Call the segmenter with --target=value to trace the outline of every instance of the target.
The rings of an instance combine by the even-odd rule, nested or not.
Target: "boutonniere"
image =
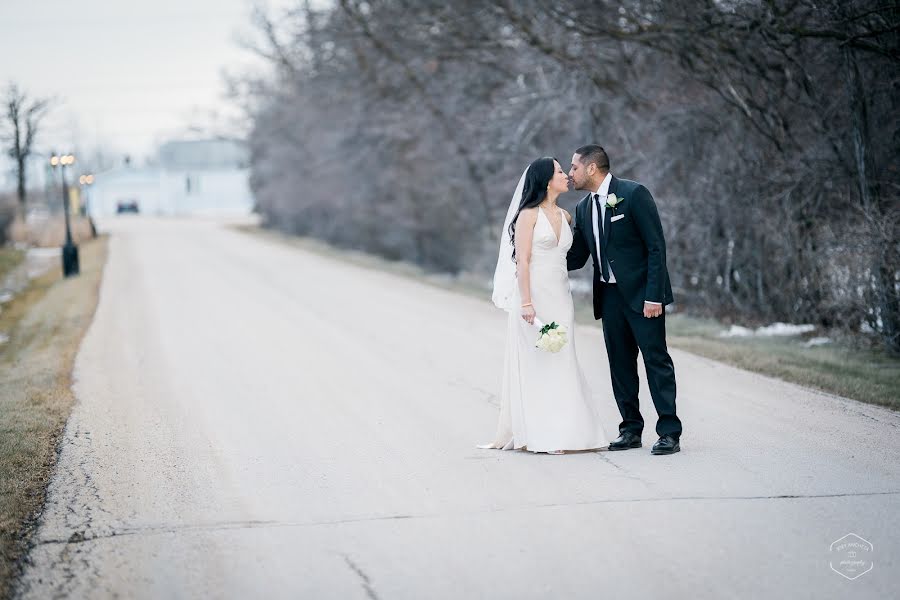
[[[606,204],[607,207],[615,210],[620,203],[624,201],[624,197],[618,197],[614,193],[608,194]]]

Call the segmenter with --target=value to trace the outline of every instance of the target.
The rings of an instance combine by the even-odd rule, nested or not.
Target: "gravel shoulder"
[[[6,598],[12,581],[21,571],[23,555],[33,537],[37,518],[43,505],[46,489],[52,475],[63,430],[75,401],[72,385],[72,371],[79,346],[93,318],[106,254],[106,239],[101,238],[80,245],[81,273],[79,277],[66,279],[62,277],[58,250],[49,270],[28,281],[27,273],[22,275],[26,282],[18,283],[0,308],[0,598]],[[45,268],[40,264],[30,265],[27,259],[15,268]]]

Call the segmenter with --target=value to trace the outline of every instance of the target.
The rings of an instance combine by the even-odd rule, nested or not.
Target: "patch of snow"
[[[807,348],[818,346],[826,345],[831,343],[831,339],[827,337],[814,337],[809,340],[802,345]]]
[[[815,326],[811,324],[806,324],[798,325],[782,323],[775,323],[771,325],[756,329],[756,335],[761,336],[793,336],[811,332],[815,330]]]
[[[60,247],[53,248],[28,248],[23,261],[9,272],[0,282],[0,305],[12,300],[14,296],[24,290],[32,279],[40,276],[59,263],[62,251]]]
[[[760,327],[755,330],[733,324],[729,329],[720,333],[720,337],[762,337],[793,336],[811,332],[815,330],[815,326],[810,324],[789,324],[777,322],[767,326]]]
[[[720,337],[750,337],[754,335],[753,330],[743,327],[736,325],[732,325],[729,329],[720,333]]]
[[[38,258],[53,258],[60,257],[62,252],[62,247],[34,247],[28,249],[27,252],[28,256]]]

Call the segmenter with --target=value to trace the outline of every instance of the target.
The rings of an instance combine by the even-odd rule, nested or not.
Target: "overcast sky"
[[[213,110],[229,110],[223,95],[222,71],[253,67],[258,63],[235,42],[238,35],[249,33],[250,0],[78,0],[45,0],[30,2],[22,0],[0,0],[0,85],[13,80],[32,95],[58,97],[62,102],[47,119],[40,141],[41,149],[75,147],[90,149],[99,145],[116,154],[129,153],[138,159],[153,152],[159,142],[184,131],[185,127]],[[282,6],[290,0],[270,0],[257,5]]]

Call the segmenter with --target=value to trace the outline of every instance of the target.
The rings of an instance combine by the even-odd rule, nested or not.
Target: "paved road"
[[[67,427],[47,507],[20,591],[24,598],[74,597],[373,598],[880,598],[898,597],[900,573],[900,415],[789,385],[676,351],[680,413],[686,427],[680,455],[651,457],[652,426],[645,432],[643,449],[558,456],[479,450],[495,431],[505,317],[487,301],[464,297],[397,276],[367,270],[206,222],[121,219],[100,224],[113,234],[98,312],[76,361],[78,403]],[[618,423],[599,330],[578,330],[579,352],[594,392],[606,400],[609,429]],[[852,531],[873,543],[873,570],[851,582],[829,569],[831,543]]]

